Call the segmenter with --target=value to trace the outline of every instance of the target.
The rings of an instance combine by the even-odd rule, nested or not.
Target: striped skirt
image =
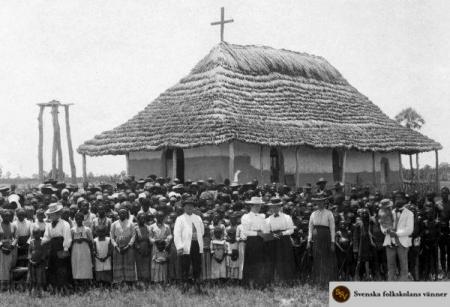
[[[336,257],[335,253],[331,249],[331,236],[329,227],[323,226],[314,226],[312,237],[313,244],[312,245],[312,252],[313,262],[312,277],[314,282],[319,285],[324,286],[328,285],[329,281],[334,281],[338,279],[336,278],[337,272],[337,268]]]
[[[124,281],[129,282],[136,281],[137,279],[135,264],[134,249],[130,247],[124,254],[120,254],[116,249],[114,249],[113,256],[113,283],[119,283]]]
[[[211,255],[210,250],[203,249],[205,250],[201,256],[202,258],[202,274],[201,279],[203,280],[207,280],[211,279]]]

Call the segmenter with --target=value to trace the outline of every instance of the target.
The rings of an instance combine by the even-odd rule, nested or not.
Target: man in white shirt
[[[191,197],[183,201],[184,213],[176,219],[174,229],[174,243],[178,254],[181,259],[181,275],[183,281],[185,282],[183,291],[187,291],[187,284],[189,277],[190,268],[192,265],[192,276],[198,292],[200,291],[199,284],[199,280],[201,273],[201,255],[203,252],[203,244],[204,226],[203,222],[199,216],[193,213],[195,204],[195,202]]]
[[[398,281],[408,281],[408,252],[409,248],[412,244],[411,234],[413,233],[414,227],[414,216],[412,212],[406,208],[406,201],[403,197],[397,200],[395,204],[396,208],[392,212],[394,220],[394,229],[385,229],[381,226],[382,232],[386,234],[385,240],[383,244],[386,249],[388,272],[388,281],[394,281],[397,270],[397,257],[399,264],[399,272]],[[391,238],[398,238],[399,245],[391,245]]]

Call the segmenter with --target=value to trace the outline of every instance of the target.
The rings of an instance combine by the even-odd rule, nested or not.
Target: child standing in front
[[[96,232],[97,236],[94,240],[95,271],[95,280],[97,284],[103,287],[111,286],[112,281],[112,269],[111,258],[113,250],[110,238],[106,235],[110,232],[107,225],[98,225],[96,228]]]
[[[42,294],[42,290],[46,283],[46,278],[47,254],[47,249],[43,247],[41,239],[41,231],[36,225],[32,230],[32,237],[29,244],[28,251],[28,258],[29,262],[28,267],[28,280],[30,296],[34,292],[40,298]]]
[[[220,226],[215,226],[213,234],[213,240],[211,240],[211,252],[212,256],[211,263],[211,279],[225,279],[227,276],[227,270],[225,257],[227,252],[227,246],[226,241],[224,238],[224,228]]]

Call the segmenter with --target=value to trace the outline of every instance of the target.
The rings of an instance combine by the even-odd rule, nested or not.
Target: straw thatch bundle
[[[387,116],[375,105],[348,83],[335,68],[323,58],[302,53],[257,46],[240,46],[222,42],[211,50],[209,54],[197,64],[188,76],[162,94],[133,118],[116,128],[96,136],[79,147],[77,152],[89,155],[124,154],[129,152],[158,150],[165,147],[187,148],[221,143],[233,140],[273,146],[284,146],[307,145],[315,147],[342,148],[353,148],[365,151],[398,151],[406,153],[429,151],[442,148],[440,144],[415,131],[403,127]]]

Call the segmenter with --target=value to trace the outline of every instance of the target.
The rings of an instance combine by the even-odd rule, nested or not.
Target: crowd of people
[[[438,201],[433,191],[422,195],[397,191],[384,195],[367,187],[354,188],[346,195],[344,185],[338,182],[329,188],[325,179],[319,179],[314,187],[310,183],[298,189],[278,184],[260,185],[257,180],[241,185],[227,180],[219,184],[212,179],[196,181],[151,177],[136,180],[131,176],[116,184],[84,184],[80,186],[49,180],[35,188],[20,191],[16,186],[0,187],[0,287],[3,291],[14,288],[19,280],[38,296],[45,290],[53,292],[72,292],[94,286],[108,287],[116,285],[145,286],[152,284],[180,284],[184,292],[192,286],[199,292],[206,283],[231,283],[250,287],[265,288],[274,283],[291,284],[297,282],[309,282],[324,287],[332,280],[428,280],[447,279],[450,272],[450,217],[449,188],[443,187]]]

